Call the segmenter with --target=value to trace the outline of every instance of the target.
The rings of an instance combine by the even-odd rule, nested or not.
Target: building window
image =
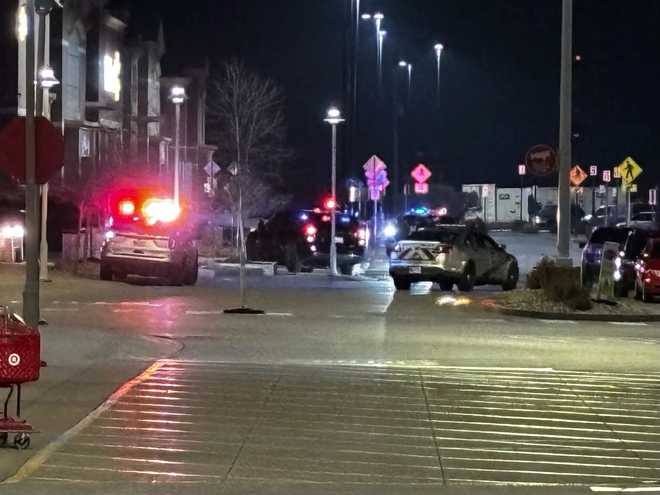
[[[121,66],[120,53],[116,50],[113,56],[107,54],[104,58],[104,90],[112,94],[116,102],[120,101],[121,85]]]

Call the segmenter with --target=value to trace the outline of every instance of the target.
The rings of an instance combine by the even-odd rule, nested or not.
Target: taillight
[[[118,207],[119,212],[121,215],[128,216],[133,215],[135,212],[135,203],[131,200],[126,199],[119,202]]]
[[[314,236],[318,233],[318,229],[313,225],[310,224],[305,227],[305,232],[307,236]]]
[[[142,208],[142,212],[148,225],[153,225],[158,222],[167,223],[171,223],[178,219],[181,211],[179,206],[172,200],[168,199],[162,199],[154,198],[146,201]]]
[[[367,229],[359,229],[356,233],[356,237],[361,240],[366,240],[368,233]]]

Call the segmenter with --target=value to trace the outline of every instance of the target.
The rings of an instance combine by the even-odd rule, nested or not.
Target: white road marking
[[[196,315],[200,316],[205,315],[222,315],[224,311],[220,310],[208,310],[204,311],[204,310],[199,311],[195,310],[186,310],[185,314],[190,315]]]
[[[591,486],[590,489],[592,492],[611,493],[660,493],[660,487],[656,486],[634,487],[625,488],[617,487]]]
[[[45,307],[47,308],[42,308],[42,311],[53,312],[76,312],[80,309],[76,308],[72,308],[54,307]]]
[[[630,326],[641,327],[648,326],[648,324],[643,322],[608,322],[608,324],[616,326]]]
[[[562,320],[542,319],[540,320],[542,323],[549,324],[568,324],[573,325],[577,324],[577,322],[572,320]]]
[[[493,318],[474,318],[469,320],[471,321],[469,322],[476,323],[507,323],[507,320],[503,319]]]
[[[274,312],[274,313],[269,312],[265,314],[265,316],[282,317],[292,317],[294,316],[293,313],[285,313],[287,312],[282,313],[278,313]]]

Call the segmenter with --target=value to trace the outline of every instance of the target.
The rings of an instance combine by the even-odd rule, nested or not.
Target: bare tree
[[[218,189],[216,202],[230,206],[236,216],[241,203],[242,217],[240,223],[252,215],[268,213],[288,202],[288,198],[277,191],[281,181],[279,167],[293,155],[286,145],[286,123],[284,109],[284,97],[281,89],[274,81],[265,78],[245,67],[240,61],[230,61],[210,80],[207,114],[209,125],[209,135],[218,147],[218,154],[226,164],[235,163],[235,175],[224,175],[227,180],[225,187]]]

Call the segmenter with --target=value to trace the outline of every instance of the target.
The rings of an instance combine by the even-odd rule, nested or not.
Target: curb
[[[489,311],[496,312],[504,315],[545,320],[576,321],[610,322],[623,323],[637,323],[660,322],[660,314],[644,315],[627,315],[605,314],[593,314],[575,313],[571,314],[565,313],[554,313],[506,308],[497,304],[491,300],[486,300],[481,303],[483,307]]]

